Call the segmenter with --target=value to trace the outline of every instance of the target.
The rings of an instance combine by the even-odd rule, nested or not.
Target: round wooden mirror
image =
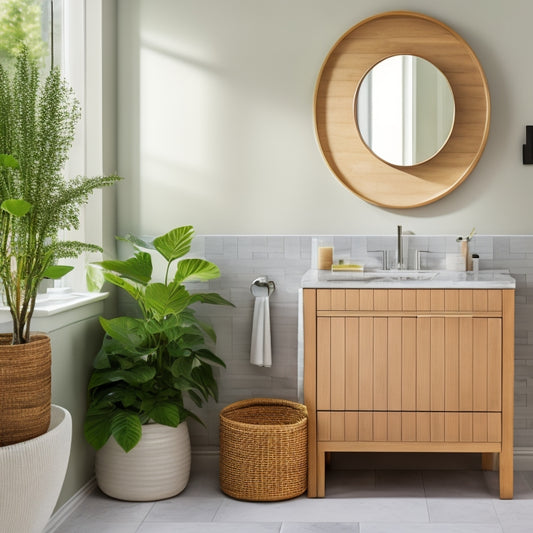
[[[322,67],[315,91],[315,125],[318,144],[328,165],[338,179],[349,189],[367,201],[384,207],[409,208],[431,203],[450,193],[470,174],[482,154],[488,135],[490,119],[490,96],[483,70],[473,51],[459,35],[442,23],[425,15],[402,11],[381,14],[362,21],[344,34],[331,50]],[[400,55],[416,56],[429,62],[445,76],[452,91],[455,110],[452,130],[444,144],[422,162],[407,165],[391,163],[376,155],[367,145],[358,126],[360,110],[356,102],[356,96],[365,77],[375,66],[388,58]]]

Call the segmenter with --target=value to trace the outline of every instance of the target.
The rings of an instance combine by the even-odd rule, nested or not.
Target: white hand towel
[[[252,332],[250,362],[253,364],[264,367],[271,367],[272,363],[271,344],[270,319],[269,302],[269,296],[261,296],[255,298]]]

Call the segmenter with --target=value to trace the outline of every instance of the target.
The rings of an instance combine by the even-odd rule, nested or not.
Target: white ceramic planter
[[[172,497],[184,490],[189,479],[191,460],[191,448],[187,424],[183,421],[177,428],[156,424],[144,425],[142,438],[135,448],[126,454],[112,437],[97,453],[95,465],[97,483],[102,492],[114,498],[130,501],[152,501]]]
[[[70,453],[72,429],[71,415],[67,410],[56,405],[51,405],[51,421],[48,431],[38,437],[8,446],[0,447],[0,530],[7,532],[42,533],[54,509],[64,481]]]

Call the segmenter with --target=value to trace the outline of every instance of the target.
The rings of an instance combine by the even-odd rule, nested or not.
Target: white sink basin
[[[439,275],[439,271],[429,271],[407,270],[391,270],[389,271],[384,271],[368,272],[369,277],[373,277],[373,279],[396,280],[406,281],[411,280],[430,280],[435,278]]]

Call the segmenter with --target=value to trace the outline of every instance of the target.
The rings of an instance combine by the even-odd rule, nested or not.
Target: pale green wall
[[[72,441],[71,452],[66,477],[57,506],[62,505],[94,476],[94,451],[86,442],[83,435],[83,426],[86,410],[87,385],[94,358],[98,350],[102,337],[101,329],[96,316],[90,318],[49,333],[52,346],[52,402],[66,408],[72,415]]]
[[[199,233],[258,234],[391,234],[398,223],[417,233],[463,233],[475,225],[480,234],[524,234],[533,232],[533,219],[530,215],[533,186],[532,168],[521,164],[521,146],[525,139],[525,125],[533,122],[533,72],[530,68],[532,4],[530,0],[446,0],[439,2],[420,0],[119,0],[119,171],[129,179],[120,185],[119,230],[156,234],[179,224],[193,224]],[[397,9],[418,11],[440,19],[464,37],[477,54],[485,70],[492,96],[492,127],[485,153],[474,172],[454,193],[436,203],[412,210],[388,210],[369,205],[346,190],[329,172],[315,143],[312,115],[314,85],[323,59],[339,37],[354,24],[371,15]]]
[[[101,343],[103,332],[98,321],[98,316],[116,316],[116,300],[113,291],[105,301],[91,306],[90,316],[66,326],[50,332],[52,347],[52,401],[68,409],[71,414],[73,431],[71,453],[65,480],[57,506],[58,508],[79,491],[94,475],[94,451],[86,442],[83,435],[83,426],[87,404],[87,385],[92,367],[92,363]],[[116,75],[116,0],[103,0],[102,5],[103,79],[103,114],[102,137],[103,174],[111,174],[117,172],[116,122],[117,106]],[[115,187],[111,187],[103,191],[102,221],[103,245],[106,255],[114,254],[117,215]],[[37,327],[46,332],[48,323],[45,319],[40,325],[37,321]]]

